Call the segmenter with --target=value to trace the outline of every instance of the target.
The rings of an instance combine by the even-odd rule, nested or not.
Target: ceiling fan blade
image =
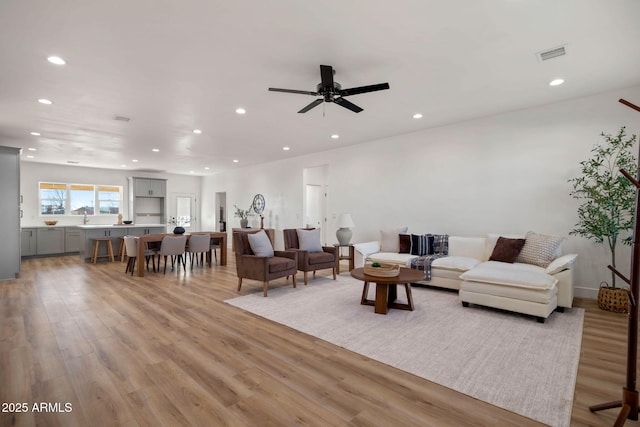
[[[333,99],[333,102],[356,113],[363,111],[364,110],[360,107],[341,97],[340,97]]]
[[[315,92],[297,90],[286,89],[274,88],[268,88],[269,91],[283,92],[288,93],[302,94],[315,96],[319,95]]]
[[[297,112],[300,113],[305,113],[311,109],[322,103],[324,101],[322,98],[318,98],[311,103],[309,104],[299,111]]]
[[[342,96],[354,95],[364,93],[382,90],[389,89],[389,84],[387,83],[378,84],[351,88],[339,90],[338,93]]]
[[[323,88],[328,88],[332,91],[334,87],[333,70],[334,69],[330,66],[324,65],[320,65],[321,79],[321,84]]]

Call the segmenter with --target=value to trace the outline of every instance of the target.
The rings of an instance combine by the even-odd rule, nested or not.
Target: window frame
[[[86,212],[87,216],[97,217],[116,216],[123,213],[123,186],[111,184],[88,184],[68,183],[48,181],[39,181],[38,188],[39,216],[48,218],[53,217],[77,217],[85,214],[85,212],[73,214],[71,209],[72,191],[76,191],[91,187],[93,194],[93,213]],[[62,198],[62,205],[65,213],[50,213],[52,214],[42,213],[43,201],[53,201],[60,200],[60,198],[42,198],[42,190],[53,189],[64,191],[64,198]],[[102,204],[106,205],[114,202],[117,206],[117,212],[113,213],[101,213],[100,209]],[[111,189],[110,193],[118,193],[118,200],[108,199],[100,199],[100,191],[107,191]],[[112,206],[109,210],[113,209]]]

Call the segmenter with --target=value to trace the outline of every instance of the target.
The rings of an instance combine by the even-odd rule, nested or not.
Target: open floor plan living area
[[[0,195],[4,242],[0,246],[0,426],[640,426],[637,368],[640,285],[640,174],[640,2],[629,0],[410,1],[380,2],[328,0],[314,4],[293,0],[264,2],[5,0],[0,2]]]

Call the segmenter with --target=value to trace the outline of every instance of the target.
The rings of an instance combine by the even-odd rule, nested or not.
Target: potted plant
[[[588,238],[600,243],[607,242],[611,255],[611,266],[616,267],[616,247],[619,240],[628,245],[632,244],[632,237],[629,233],[633,228],[635,201],[635,186],[619,172],[621,168],[632,174],[637,168],[636,158],[631,150],[636,140],[636,135],[627,136],[623,125],[616,136],[600,133],[606,143],[593,147],[591,159],[580,162],[582,176],[568,180],[574,186],[570,195],[584,202],[578,208],[579,221],[570,234]],[[611,285],[605,282],[601,283],[598,296],[598,306],[604,310],[627,313],[628,309],[628,299],[627,290],[616,287],[616,274],[611,272]],[[624,239],[620,234],[627,235]]]
[[[245,210],[239,208],[234,203],[234,207],[236,210],[233,216],[241,218],[240,219],[240,224],[242,228],[247,228],[248,224],[248,217],[253,215],[253,211],[251,207],[249,209]]]

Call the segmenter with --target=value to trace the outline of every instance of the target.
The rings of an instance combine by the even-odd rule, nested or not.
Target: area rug
[[[434,382],[492,404],[552,426],[569,426],[580,351],[584,310],[575,308],[551,315],[543,325],[531,317],[475,306],[463,308],[455,292],[425,288],[413,288],[415,311],[408,311],[391,309],[387,315],[374,314],[374,307],[360,305],[362,282],[343,275],[335,281],[322,277],[318,277],[295,289],[289,286],[269,290],[268,298],[264,298],[261,292],[227,300],[229,304]],[[404,287],[398,287],[399,300],[404,299]],[[371,286],[369,298],[375,298],[375,286]]]

